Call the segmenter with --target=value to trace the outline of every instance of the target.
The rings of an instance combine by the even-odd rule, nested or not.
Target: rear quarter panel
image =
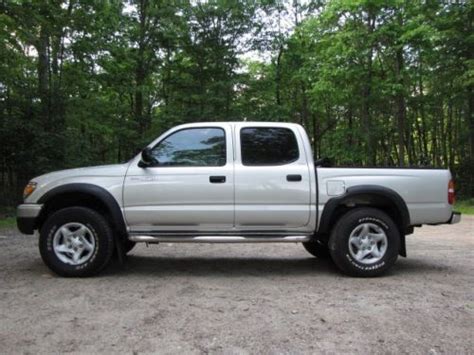
[[[449,170],[433,169],[405,169],[337,168],[318,168],[318,189],[319,193],[318,206],[318,213],[320,217],[324,206],[329,199],[336,196],[329,195],[327,187],[329,183],[336,182],[342,182],[346,189],[353,186],[364,185],[374,185],[381,186],[392,189],[400,195],[406,203],[409,213],[411,225],[443,223],[449,220],[452,212],[452,207],[447,200],[447,190],[449,181],[451,177]]]

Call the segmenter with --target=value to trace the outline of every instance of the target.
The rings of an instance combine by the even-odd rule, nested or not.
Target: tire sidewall
[[[350,212],[341,218],[331,236],[329,244],[331,255],[336,264],[342,264],[343,271],[347,271],[351,274],[358,276],[377,276],[393,265],[398,256],[400,241],[400,234],[397,227],[394,223],[391,218],[379,210],[366,208],[363,208]],[[372,223],[382,228],[387,237],[387,249],[382,259],[372,264],[365,264],[361,263],[354,258],[349,251],[349,245],[348,240],[353,230],[362,223]]]
[[[93,211],[83,208],[68,208],[54,213],[45,223],[41,229],[39,245],[41,255],[45,263],[56,273],[63,276],[88,276],[98,271],[109,256],[110,240],[110,231],[104,223],[105,222],[100,220],[101,216]],[[90,229],[95,242],[95,246],[93,254],[87,261],[78,265],[72,265],[62,262],[57,256],[53,247],[53,242],[54,236],[60,227],[71,222],[81,223]]]

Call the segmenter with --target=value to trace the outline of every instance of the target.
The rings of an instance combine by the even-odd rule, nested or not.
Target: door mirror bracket
[[[152,150],[152,149],[147,147],[143,149],[141,153],[141,159],[138,164],[139,167],[144,168],[148,167],[157,163],[156,159],[153,157]]]

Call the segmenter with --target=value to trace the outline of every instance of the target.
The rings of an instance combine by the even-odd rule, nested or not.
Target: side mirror
[[[147,147],[148,148],[143,149],[141,153],[141,159],[139,163],[139,166],[144,168],[156,163],[156,158],[155,160],[152,154],[152,150],[151,149]]]

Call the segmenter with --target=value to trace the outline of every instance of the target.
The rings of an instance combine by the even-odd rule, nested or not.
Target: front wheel
[[[40,230],[39,247],[42,258],[46,265],[57,274],[67,277],[81,277],[90,276],[97,273],[105,267],[109,261],[114,250],[114,241],[112,229],[102,215],[95,211],[84,207],[71,207],[57,211],[48,218]]]
[[[336,265],[345,273],[351,276],[366,277],[372,277],[381,275],[391,267],[397,259],[399,251],[400,241],[400,233],[397,227],[393,221],[387,214],[380,210],[373,208],[357,208],[347,213],[340,218],[332,232],[329,241],[329,250],[332,258]]]

